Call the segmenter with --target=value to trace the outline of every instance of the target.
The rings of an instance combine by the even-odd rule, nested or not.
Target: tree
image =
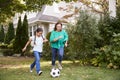
[[[27,15],[24,16],[23,24],[21,28],[22,33],[21,34],[21,45],[20,45],[22,50],[23,46],[24,47],[29,38],[28,33],[28,26]],[[21,53],[21,56],[24,56],[24,53]]]
[[[22,13],[24,11],[40,11],[43,5],[51,5],[53,2],[53,0],[0,0],[0,16],[1,14],[0,19],[0,23],[5,22],[9,19],[11,19],[15,14],[16,13]],[[78,1],[76,0],[63,0],[67,2],[74,1]],[[54,0],[57,2],[63,1],[61,0]]]
[[[17,31],[16,29],[16,34],[14,44],[14,49],[15,53],[18,53],[22,55],[20,56],[24,56],[24,52],[23,54],[22,49],[25,45],[29,38],[28,33],[28,25],[27,16],[26,15],[24,16],[23,25],[21,21],[21,17],[19,17]]]
[[[23,13],[21,12],[25,10],[25,4],[21,3],[20,0],[0,0],[0,16],[1,14],[0,19],[0,23],[5,22],[9,19],[10,19],[14,16],[16,12],[18,12]]]
[[[4,43],[9,44],[10,44],[10,41],[15,37],[15,33],[13,23],[11,23],[13,22],[9,23],[8,31],[7,31],[4,41]]]
[[[4,42],[4,39],[5,35],[3,25],[0,27],[0,42]]]
[[[19,17],[18,23],[16,31],[15,40],[13,44],[13,48],[15,53],[21,53],[22,52],[21,48],[22,50],[21,43],[21,39],[22,41],[21,37],[22,31],[22,26],[21,17]]]

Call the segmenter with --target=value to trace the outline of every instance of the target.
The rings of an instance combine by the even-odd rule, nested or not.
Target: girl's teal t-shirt
[[[55,48],[59,49],[60,47],[64,47],[65,40],[66,41],[68,41],[68,35],[65,30],[63,30],[59,32],[57,31],[52,31],[50,37],[50,43],[52,48]],[[62,36],[62,38],[55,42],[53,42],[54,39],[60,37],[58,36]]]

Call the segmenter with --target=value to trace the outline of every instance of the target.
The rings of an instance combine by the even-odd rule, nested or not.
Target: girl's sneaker
[[[33,72],[31,68],[30,69],[31,74]]]
[[[39,77],[42,73],[42,71],[39,71],[38,73]]]

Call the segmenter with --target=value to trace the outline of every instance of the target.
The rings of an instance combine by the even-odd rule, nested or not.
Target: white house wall
[[[110,16],[112,17],[116,17],[116,0],[109,0],[109,8]]]

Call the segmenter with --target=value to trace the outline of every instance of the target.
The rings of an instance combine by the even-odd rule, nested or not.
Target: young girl
[[[54,29],[51,33],[50,37],[50,41],[52,53],[52,65],[54,69],[55,67],[56,56],[58,53],[59,64],[58,64],[60,71],[62,68],[62,61],[64,53],[64,45],[67,47],[68,36],[66,32],[64,31],[66,30],[62,30],[62,24],[58,22],[58,23],[55,24],[55,28]]]
[[[41,55],[40,57],[42,50],[43,46],[43,42],[47,42],[48,40],[44,38],[43,38],[42,34],[43,32],[42,28],[38,28],[35,32],[35,36],[31,37],[28,41],[25,46],[22,50],[23,51],[25,51],[27,47],[31,42],[32,40],[34,42],[33,49],[35,60],[30,66],[30,72],[32,72],[32,70],[36,64],[36,71],[38,75],[41,75],[42,73],[40,66],[40,61],[39,63],[40,59]]]

